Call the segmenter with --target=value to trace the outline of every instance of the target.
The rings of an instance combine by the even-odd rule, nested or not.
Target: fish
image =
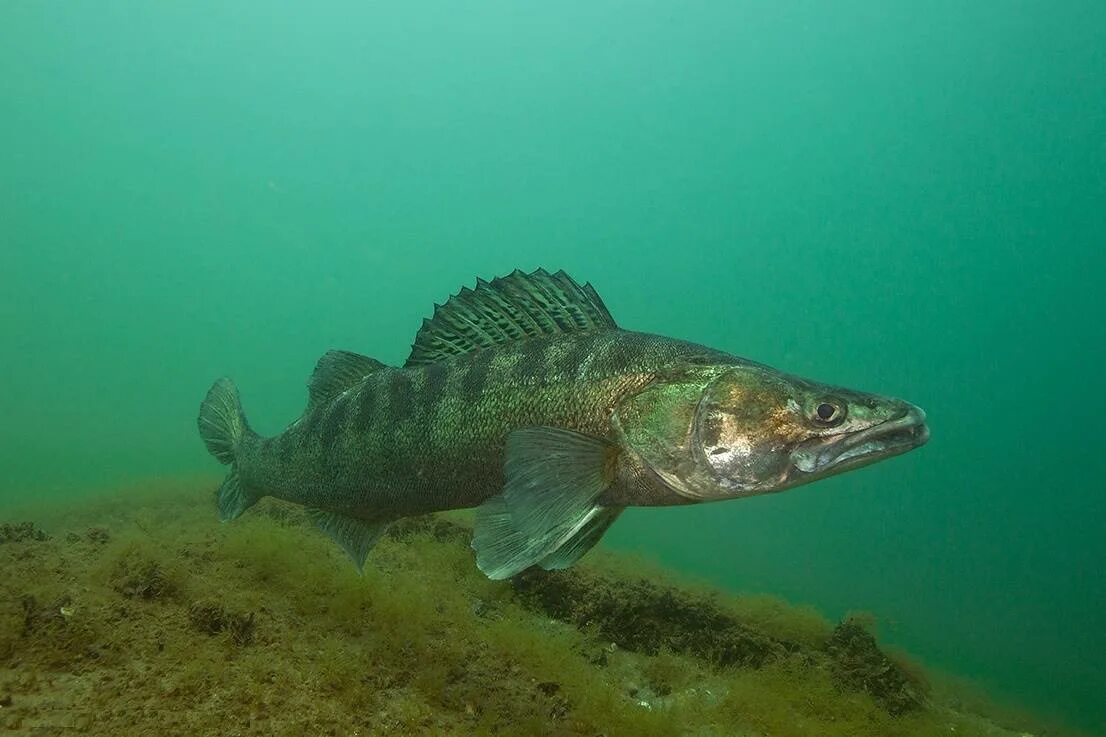
[[[581,284],[564,272],[521,271],[463,288],[423,321],[404,366],[391,366],[355,352],[333,349],[322,356],[308,382],[308,402],[303,414],[274,437],[262,437],[248,425],[234,382],[225,377],[216,381],[201,404],[197,428],[211,455],[230,468],[218,491],[218,517],[229,522],[266,495],[303,506],[311,520],[363,570],[368,553],[391,523],[405,517],[455,509],[476,508],[472,542],[477,567],[491,579],[507,579],[533,566],[553,571],[571,566],[593,547],[627,507],[697,504],[778,492],[872,464],[922,446],[930,437],[924,411],[904,400],[819,383],[692,342],[619,328],[591,283]]]

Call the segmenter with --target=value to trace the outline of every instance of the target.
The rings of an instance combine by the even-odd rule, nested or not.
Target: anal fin
[[[368,553],[376,543],[392,520],[364,520],[334,512],[330,512],[314,508],[307,508],[307,513],[317,527],[338,543],[353,561],[359,572],[363,570]]]
[[[237,518],[260,498],[243,487],[238,471],[237,464],[234,464],[220,487],[218,494],[218,511],[220,520],[226,522]]]

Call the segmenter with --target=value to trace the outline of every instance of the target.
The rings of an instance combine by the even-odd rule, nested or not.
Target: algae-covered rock
[[[471,530],[462,525],[435,515],[423,515],[399,520],[388,527],[387,534],[392,540],[407,540],[416,535],[427,535],[439,542],[462,542],[466,544],[471,537]]]
[[[474,566],[470,529],[454,516],[421,517],[394,523],[373,552],[364,575],[294,507],[266,502],[226,526],[219,523],[204,485],[181,484],[176,493],[158,490],[112,495],[101,504],[71,505],[45,529],[107,531],[49,540],[19,525],[22,545],[0,545],[0,696],[0,725],[20,733],[243,735],[263,734],[486,735],[500,737],[663,737],[686,734],[701,737],[1006,737],[1014,735],[942,694],[924,700],[919,682],[881,652],[875,638],[854,621],[834,629],[820,617],[763,597],[737,598],[609,557],[591,556],[565,572],[527,571],[510,582],[488,581]]]
[[[100,526],[92,526],[87,529],[85,536],[88,541],[98,544],[106,544],[110,539],[110,533],[107,528]]]
[[[22,596],[20,603],[23,614],[22,634],[26,636],[36,632],[63,629],[67,626],[64,610],[71,604],[71,597],[66,596],[44,605],[33,595]]]
[[[166,574],[158,562],[148,560],[140,561],[126,560],[120,562],[115,574],[114,589],[125,596],[150,600],[173,595],[176,591],[176,585]]]
[[[511,583],[525,605],[578,627],[592,629],[602,638],[622,648],[653,655],[663,649],[691,655],[716,665],[758,667],[797,649],[796,644],[772,638],[741,623],[710,599],[656,584],[646,579],[622,580],[601,575],[583,568],[551,572],[532,568],[515,577]]]
[[[874,636],[858,621],[848,619],[837,625],[827,643],[826,649],[831,659],[832,672],[836,683],[841,689],[861,691],[868,694],[894,716],[921,708],[925,700],[923,684],[919,683],[883,653],[877,644]]]
[[[14,543],[30,541],[44,541],[48,539],[48,535],[31,522],[27,521],[18,523],[4,523],[0,524],[0,543]]]
[[[214,635],[224,632],[228,633],[232,642],[237,645],[244,646],[253,642],[256,628],[256,616],[254,612],[245,613],[226,610],[222,605],[210,600],[201,600],[191,604],[188,611],[188,617],[193,629],[208,635]]]

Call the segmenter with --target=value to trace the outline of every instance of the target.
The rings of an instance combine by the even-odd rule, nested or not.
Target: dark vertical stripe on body
[[[411,377],[404,371],[394,371],[388,379],[388,390],[387,419],[391,422],[395,422],[410,416],[413,406],[413,391]]]
[[[423,370],[425,379],[423,392],[419,399],[419,405],[429,412],[442,396],[447,384],[448,370],[443,363],[433,363],[425,366]]]
[[[379,376],[370,376],[357,388],[355,402],[356,409],[351,426],[352,431],[357,434],[368,432],[374,427],[376,418],[375,393],[378,389],[381,382]]]
[[[476,401],[483,393],[491,362],[495,356],[495,351],[486,349],[471,354],[467,371],[463,377],[461,385],[462,396],[469,401]]]
[[[613,334],[603,337],[596,349],[596,365],[608,367],[607,371],[616,371],[623,372],[636,370],[644,365],[642,361],[649,347],[625,341],[621,336]]]
[[[521,379],[547,374],[549,368],[546,364],[545,356],[547,342],[537,340],[528,340],[520,345],[517,359],[512,369],[515,376]]]

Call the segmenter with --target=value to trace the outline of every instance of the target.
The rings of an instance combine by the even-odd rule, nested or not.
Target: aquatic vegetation
[[[0,554],[0,728],[35,733],[139,734],[143,733],[238,734],[304,732],[319,734],[628,735],[836,736],[1015,735],[936,689],[929,693],[919,670],[885,654],[862,620],[848,620],[834,627],[813,613],[766,597],[729,597],[627,557],[605,553],[561,573],[530,571],[511,581],[489,581],[473,565],[465,516],[419,517],[392,526],[362,577],[297,508],[266,500],[230,528],[212,520],[210,484],[189,482],[114,494],[79,507],[19,511],[41,534],[8,536]]]
[[[827,644],[826,650],[831,659],[831,673],[836,684],[844,690],[854,690],[867,693],[893,716],[920,708],[924,702],[926,684],[913,673],[902,668],[879,649],[872,633],[855,621],[847,620],[837,626]]]
[[[32,522],[22,522],[13,524],[9,523],[0,524],[0,543],[11,542],[22,542],[28,540],[33,540],[42,541],[48,538],[45,532],[39,529]]]
[[[189,621],[195,629],[209,635],[215,635],[226,631],[235,645],[243,646],[252,643],[256,625],[254,612],[245,613],[228,611],[216,602],[208,601],[198,601],[191,604],[188,611]]]

